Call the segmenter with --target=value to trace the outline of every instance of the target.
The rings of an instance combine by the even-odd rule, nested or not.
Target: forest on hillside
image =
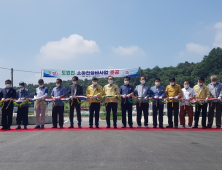
[[[208,55],[204,56],[202,61],[197,63],[190,63],[188,62],[180,63],[175,67],[169,66],[171,67],[165,67],[161,68],[157,66],[151,69],[147,68],[148,69],[140,69],[139,67],[139,76],[137,77],[132,77],[131,80],[130,84],[134,86],[138,85],[140,82],[139,83],[140,76],[145,76],[147,80],[146,84],[150,86],[154,86],[154,81],[157,77],[161,79],[161,84],[166,87],[169,83],[168,79],[170,78],[168,77],[175,77],[176,79],[176,83],[183,85],[184,80],[189,80],[190,82],[191,87],[192,87],[196,84],[199,77],[201,76],[205,77],[205,81],[207,85],[210,81],[210,76],[214,74],[218,76],[218,81],[222,81],[222,48],[217,47],[219,48],[213,48]],[[91,85],[91,80],[84,79],[86,80],[79,80],[79,84],[83,86],[84,93],[86,92],[86,88],[90,85]],[[36,84],[29,84],[26,86],[30,91],[31,97],[34,96],[35,90],[38,85]],[[120,86],[123,84],[123,79],[125,78],[115,78],[114,83]],[[49,93],[51,93],[53,87],[55,87],[55,83],[48,83],[44,84],[49,88]],[[63,81],[63,86],[67,88],[72,84],[72,80],[68,80],[70,81]],[[107,83],[107,79],[99,79],[98,84],[102,85],[103,86]],[[15,87],[16,89],[19,87]]]

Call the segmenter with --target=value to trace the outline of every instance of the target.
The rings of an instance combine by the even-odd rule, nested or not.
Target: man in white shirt
[[[45,114],[47,106],[44,102],[44,99],[47,97],[48,93],[48,88],[44,86],[44,82],[43,79],[39,79],[38,81],[39,87],[37,87],[35,92],[34,99],[36,99],[36,103],[37,102],[35,107],[36,115],[36,125],[35,129],[44,129],[45,121]]]
[[[193,115],[193,107],[189,105],[189,101],[196,98],[196,93],[194,89],[189,87],[190,85],[189,81],[186,80],[184,83],[184,88],[182,90],[183,93],[182,96],[183,101],[181,102],[180,113],[180,124],[182,125],[181,128],[185,128],[185,121],[186,111],[188,114],[189,120],[188,124],[190,129],[191,127],[192,129]]]

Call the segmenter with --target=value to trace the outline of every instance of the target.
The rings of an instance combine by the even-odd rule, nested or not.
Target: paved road
[[[0,133],[0,170],[72,170],[86,170],[90,169],[97,170],[112,170],[116,169],[127,170],[159,169],[168,170],[176,169],[179,170],[207,170],[209,169],[218,170],[222,168],[222,132],[190,131],[58,131],[48,131],[40,132],[37,131],[33,132],[8,132]],[[104,121],[100,124],[105,125]]]

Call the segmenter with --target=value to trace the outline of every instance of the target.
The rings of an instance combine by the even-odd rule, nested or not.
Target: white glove
[[[130,94],[128,94],[127,97],[130,97]]]
[[[72,99],[74,97],[72,96],[68,97]]]
[[[159,99],[162,99],[162,96],[160,96]]]
[[[155,100],[156,99],[160,98],[158,96],[154,96]]]
[[[117,95],[114,96],[117,97]]]
[[[58,99],[56,100],[60,99],[60,96],[59,96],[55,98]]]
[[[126,95],[121,95],[122,98],[126,98]]]
[[[7,101],[6,102],[10,100],[10,98],[8,98],[3,101]]]
[[[97,95],[92,96],[95,98],[97,98]]]
[[[187,101],[190,101],[190,99],[188,98],[184,99]]]
[[[143,98],[146,99],[147,99],[147,97]]]
[[[218,100],[221,100],[221,97],[218,97]]]
[[[178,96],[175,96],[174,99],[178,99]]]
[[[24,100],[26,98],[21,98],[21,100]]]
[[[206,103],[208,100],[208,96],[206,99]]]
[[[0,99],[3,101],[6,99],[4,98]]]
[[[173,97],[169,97],[169,99],[173,99]]]

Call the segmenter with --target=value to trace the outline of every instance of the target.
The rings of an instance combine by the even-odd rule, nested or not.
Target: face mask
[[[60,84],[56,84],[56,87],[60,87]]]
[[[185,83],[184,88],[188,89],[186,88],[189,88],[189,86],[190,85],[186,84]]]
[[[203,83],[199,83],[198,81],[198,85],[201,86],[203,85]]]
[[[170,82],[170,85],[174,85],[176,83],[174,82]]]
[[[113,80],[108,80],[109,84],[113,84]]]
[[[145,85],[143,84],[145,84],[145,80],[142,80],[141,82],[140,80],[141,84]]]
[[[96,84],[98,83],[93,81],[92,84],[94,85],[98,85]]]
[[[19,89],[24,90],[24,87],[22,86],[19,87],[21,88]]]
[[[39,85],[40,89],[41,88],[45,85]]]
[[[129,84],[129,81],[124,81],[124,84],[127,85]]]
[[[6,84],[6,88],[10,88],[11,86],[11,84]]]
[[[77,83],[77,81],[73,81],[73,84],[76,85]]]
[[[155,85],[158,86],[160,85],[160,82],[155,82]]]
[[[218,82],[213,81],[212,80],[212,84],[216,85],[215,84]]]

